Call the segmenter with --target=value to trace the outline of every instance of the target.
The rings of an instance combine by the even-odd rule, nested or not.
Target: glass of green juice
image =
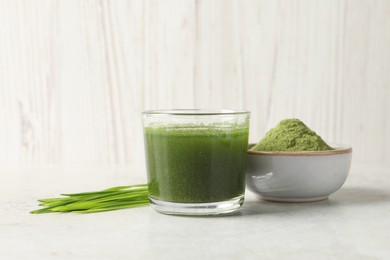
[[[248,143],[249,123],[250,112],[246,111],[230,110],[218,110],[179,109],[175,110],[158,110],[142,112],[149,193],[150,204],[156,211],[167,214],[190,215],[212,215],[229,213],[237,210],[244,203],[246,164],[246,155]]]

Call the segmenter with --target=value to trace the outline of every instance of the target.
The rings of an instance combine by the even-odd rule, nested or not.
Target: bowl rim
[[[352,153],[352,147],[347,145],[331,143],[329,143],[330,146],[335,148],[335,150],[313,151],[296,151],[290,152],[292,151],[258,151],[248,150],[247,153],[251,155],[262,156],[327,156],[332,155],[345,154]],[[252,147],[256,144],[252,143],[247,147]]]

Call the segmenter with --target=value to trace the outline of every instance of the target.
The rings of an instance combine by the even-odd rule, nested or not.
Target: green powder
[[[267,132],[266,135],[250,150],[261,151],[312,151],[333,150],[335,149],[326,144],[324,140],[301,121],[298,119],[287,119],[280,121],[278,125]]]

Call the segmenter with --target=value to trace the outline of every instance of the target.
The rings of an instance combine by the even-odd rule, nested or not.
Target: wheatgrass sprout
[[[109,211],[143,206],[149,204],[148,193],[148,188],[147,184],[140,184],[136,185],[113,187],[105,190],[70,194],[60,194],[65,197],[55,198],[47,198],[38,200],[43,208],[30,212],[34,214],[64,212],[91,213]]]

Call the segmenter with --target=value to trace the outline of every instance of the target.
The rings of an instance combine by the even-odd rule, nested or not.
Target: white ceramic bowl
[[[331,151],[301,152],[266,152],[248,151],[247,187],[263,199],[272,201],[289,202],[306,202],[322,200],[328,198],[328,196],[338,190],[344,183],[348,175],[351,163],[352,153],[352,148],[345,146],[334,144],[330,145],[336,149]]]

